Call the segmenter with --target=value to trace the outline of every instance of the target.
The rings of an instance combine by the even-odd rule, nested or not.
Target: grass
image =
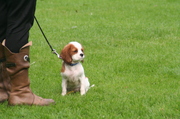
[[[33,63],[30,68],[31,88],[35,94],[47,98],[52,98],[56,101],[56,105],[46,107],[32,106],[15,106],[13,107],[7,106],[7,102],[0,105],[0,118],[22,119],[23,118],[30,119],[34,118],[53,119],[67,118],[68,119],[85,119],[83,118],[94,119],[122,119],[180,119],[180,31],[179,10],[180,4],[179,0],[110,0],[93,0],[89,1],[79,0],[74,1],[72,0],[61,1],[57,0],[38,0],[37,3],[36,15],[43,29],[51,44],[58,52],[70,41],[78,41],[84,45],[86,56],[84,64],[85,72],[91,83],[96,85],[84,96],[80,96],[80,94],[73,94],[61,97],[61,78],[60,73],[61,61],[56,56],[51,54],[49,47],[42,36],[35,22],[31,32],[30,40],[34,42],[31,48],[31,63]]]

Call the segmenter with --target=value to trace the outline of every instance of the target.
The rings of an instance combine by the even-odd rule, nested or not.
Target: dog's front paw
[[[85,95],[86,92],[85,91],[81,91],[80,93],[81,95]]]
[[[64,92],[62,92],[61,95],[64,96],[67,94]]]

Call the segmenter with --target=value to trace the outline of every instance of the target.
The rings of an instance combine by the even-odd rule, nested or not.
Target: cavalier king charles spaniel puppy
[[[84,69],[81,63],[83,60],[85,56],[84,54],[84,50],[81,44],[77,42],[71,42],[65,46],[62,50],[60,54],[60,56],[63,61],[62,68],[61,67],[62,85],[62,94],[63,96],[67,94],[69,92],[76,92],[80,91],[80,94],[83,95],[87,92],[90,87],[90,85],[89,81],[87,77],[85,77]]]

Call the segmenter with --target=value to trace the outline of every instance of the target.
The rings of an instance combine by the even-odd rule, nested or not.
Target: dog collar
[[[70,64],[70,66],[74,66],[78,64],[79,62],[78,63]]]

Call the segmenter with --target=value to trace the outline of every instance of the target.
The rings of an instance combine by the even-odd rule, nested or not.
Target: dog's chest
[[[82,76],[84,73],[83,67],[81,65],[79,66],[65,66],[65,71],[62,73],[60,74],[68,80],[68,81],[73,82],[78,81],[81,76],[82,78]]]

